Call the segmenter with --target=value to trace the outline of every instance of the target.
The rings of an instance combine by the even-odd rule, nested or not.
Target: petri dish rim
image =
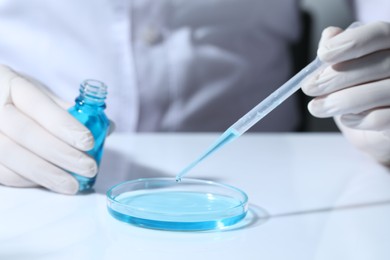
[[[210,189],[217,188],[233,194],[230,197],[235,199],[235,205],[233,206],[217,210],[211,210],[187,213],[184,213],[183,220],[181,223],[186,223],[185,216],[194,216],[198,215],[203,216],[219,214],[223,214],[226,212],[232,212],[236,211],[241,212],[242,215],[246,215],[248,208],[248,198],[247,194],[238,188],[227,184],[224,184],[208,180],[194,179],[186,178],[181,181],[181,183],[177,183],[174,178],[142,178],[138,179],[127,181],[117,184],[112,187],[106,192],[107,202],[107,206],[111,215],[117,218],[112,212],[126,215],[127,213],[122,212],[115,209],[115,205],[122,209],[126,210],[128,212],[135,212],[144,214],[161,215],[161,212],[157,211],[141,209],[138,207],[134,207],[128,204],[127,205],[116,199],[122,194],[128,192],[137,191],[137,189],[133,190],[129,189],[127,191],[126,186],[132,187],[132,185],[154,183],[152,184],[157,184],[158,189],[164,189],[165,187],[175,186],[179,187],[183,184],[194,185],[198,185],[204,188],[210,187]],[[167,218],[172,217],[176,217],[183,214],[183,212],[171,212],[168,214],[165,213]],[[141,186],[141,189],[147,190],[150,188]],[[134,215],[127,215],[131,218],[138,218]],[[116,193],[121,187],[123,192]],[[184,230],[189,230],[192,228],[184,228]],[[213,221],[213,219],[209,219],[208,221]],[[212,190],[210,193],[214,193]],[[171,228],[167,228],[169,231]],[[232,223],[231,225],[236,223]]]

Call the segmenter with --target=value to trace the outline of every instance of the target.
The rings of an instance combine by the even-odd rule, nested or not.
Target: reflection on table
[[[217,136],[213,134],[155,134],[127,135],[113,134],[107,141],[105,153],[94,192],[85,195],[73,196],[60,195],[41,189],[17,189],[0,186],[0,259],[201,259],[297,259],[301,260],[344,259],[390,259],[388,243],[390,239],[390,227],[387,223],[390,215],[390,181],[389,170],[377,164],[348,144],[340,134],[247,134],[228,145],[189,173],[187,177],[218,181],[238,187],[249,195],[250,207],[247,218],[237,225],[223,231],[191,232],[170,232],[140,228],[116,220],[109,215],[106,208],[105,191],[113,185],[126,180],[151,177],[172,177],[188,163],[198,156]]]

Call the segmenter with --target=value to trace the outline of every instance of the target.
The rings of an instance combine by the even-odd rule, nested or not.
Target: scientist
[[[0,69],[0,184],[17,187],[42,186],[59,193],[74,194],[78,189],[78,183],[66,170],[90,177],[97,173],[96,163],[83,152],[93,147],[93,139],[89,131],[66,112],[77,93],[79,83],[86,78],[95,78],[103,81],[109,86],[108,115],[116,123],[117,131],[222,131],[285,81],[291,74],[291,61],[289,57],[289,46],[299,35],[299,12],[298,1],[284,0],[267,1],[249,0],[201,0],[197,1],[175,0],[151,0],[105,1],[101,0],[37,1],[8,0],[0,2],[0,63],[4,64]],[[390,117],[389,50],[390,24],[382,22],[376,22],[343,32],[336,27],[325,30],[319,46],[319,57],[330,65],[319,74],[307,80],[303,87],[304,93],[316,97],[309,105],[310,113],[320,117],[335,117],[342,131],[351,142],[384,164],[390,163],[389,141]],[[300,123],[299,105],[293,97],[252,129],[256,131],[294,131]]]

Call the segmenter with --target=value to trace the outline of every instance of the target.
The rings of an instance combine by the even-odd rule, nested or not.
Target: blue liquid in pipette
[[[123,208],[118,208],[118,210],[114,207],[108,209],[111,215],[120,220],[135,225],[150,228],[168,230],[203,230],[220,229],[237,223],[246,216],[246,211],[244,205],[237,207],[242,203],[234,198],[221,195],[209,193],[185,191],[165,191],[161,192],[146,193],[134,195],[131,193],[125,193],[114,199],[124,205],[131,205],[131,208],[136,208],[143,209],[135,214],[132,210],[129,215],[123,212]]]
[[[197,165],[202,161],[221,148],[228,143],[240,136],[240,134],[233,129],[228,128],[219,138],[218,138],[216,142],[207,149],[205,153],[204,153],[197,159],[190,164],[179,173],[176,177],[176,182],[180,182],[182,177],[189,171]]]

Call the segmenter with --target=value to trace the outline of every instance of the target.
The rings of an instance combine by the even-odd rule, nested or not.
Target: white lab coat
[[[291,72],[289,45],[299,36],[298,7],[295,0],[143,0],[68,0],[64,1],[50,0],[2,0],[0,4],[0,62],[8,65],[43,82],[59,96],[68,101],[72,101],[78,93],[79,82],[87,78],[94,78],[105,82],[109,88],[107,115],[115,122],[119,131],[221,131],[230,125],[287,79]],[[267,131],[281,131],[294,130],[300,121],[297,101],[291,98],[252,129]]]
[[[349,1],[353,2],[356,16],[359,21],[366,23],[377,21],[385,21],[390,22],[390,1],[388,0],[369,0],[371,1],[363,0],[351,0]]]

